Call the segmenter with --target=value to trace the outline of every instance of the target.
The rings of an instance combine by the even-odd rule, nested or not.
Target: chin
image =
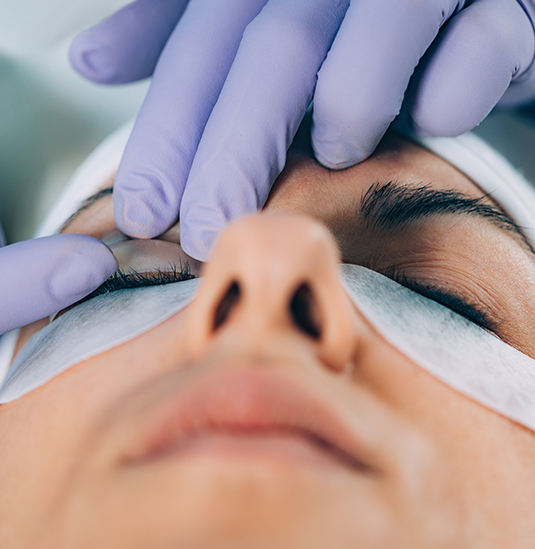
[[[263,460],[200,458],[169,459],[153,468],[150,475],[140,475],[135,471],[121,471],[120,486],[110,487],[109,498],[101,493],[80,516],[80,524],[86,532],[78,532],[74,538],[78,540],[73,546],[90,549],[177,548],[191,549],[214,548],[317,548],[354,549],[357,532],[364,526],[370,514],[376,511],[368,481],[353,478],[343,469],[331,471],[315,467],[300,467]],[[380,524],[384,534],[384,520],[377,522],[376,517],[371,523]],[[87,541],[82,547],[79,542],[81,538]],[[86,531],[88,525],[92,526],[91,532]]]

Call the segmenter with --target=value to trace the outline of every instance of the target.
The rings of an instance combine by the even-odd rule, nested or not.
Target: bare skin
[[[357,201],[376,181],[415,185],[430,183],[432,188],[457,190],[475,198],[483,193],[457,170],[430,154],[395,137],[388,138],[369,161],[342,172],[327,172],[309,156],[306,145],[296,146],[267,204],[267,213],[239,220],[223,233],[206,265],[200,293],[190,306],[140,337],[80,364],[17,401],[0,407],[0,432],[5,443],[0,448],[0,547],[169,548],[257,547],[356,548],[532,548],[535,543],[535,525],[530,512],[535,500],[534,434],[452,390],[422,370],[384,340],[351,303],[337,277],[339,257],[386,273],[394,263],[413,278],[448,287],[485,309],[496,322],[498,336],[534,357],[535,270],[532,258],[518,237],[476,217],[438,216],[400,232],[375,234],[359,225]],[[101,237],[114,228],[111,195],[77,217],[66,230]],[[311,315],[319,318],[321,337],[313,338],[289,314],[288,302],[303,280],[315,291]],[[300,423],[309,402],[318,432],[323,421],[336,449],[323,447],[288,424]],[[233,279],[239,280],[242,293],[215,330],[214,314]],[[195,437],[169,425],[168,417],[192,417],[202,424]],[[27,327],[23,339],[40,327]]]

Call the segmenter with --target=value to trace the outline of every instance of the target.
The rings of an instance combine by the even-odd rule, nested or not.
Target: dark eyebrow
[[[501,230],[513,233],[534,257],[535,250],[518,224],[497,207],[486,203],[485,199],[489,198],[490,194],[475,198],[454,190],[440,190],[432,189],[430,184],[415,186],[391,181],[386,183],[378,182],[370,186],[361,198],[358,210],[362,216],[365,226],[375,232],[401,230],[415,221],[428,219],[433,216],[443,214],[450,214],[475,216],[488,220]],[[113,186],[109,186],[86,198],[81,205],[65,222],[61,228],[60,232],[66,229],[71,222],[82,212],[86,210],[102,199],[113,194]]]
[[[61,228],[59,232],[64,231],[79,215],[81,213],[86,210],[105,197],[113,194],[113,186],[109,186],[96,192],[96,193],[90,196],[83,201],[80,206],[64,223]]]
[[[501,230],[511,233],[522,242],[531,254],[535,255],[535,251],[519,225],[518,225],[498,207],[484,202],[490,195],[474,198],[455,190],[440,190],[432,189],[430,184],[418,186],[403,184],[391,181],[387,183],[376,183],[369,188],[361,198],[358,210],[365,227],[377,233],[394,231],[402,229],[417,221],[428,219],[433,216],[446,214],[475,216],[489,221]]]

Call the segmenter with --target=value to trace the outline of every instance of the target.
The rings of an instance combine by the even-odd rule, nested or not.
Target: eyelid
[[[131,240],[131,238],[116,229],[115,229],[103,235],[100,239],[103,243],[109,246],[122,242],[129,240]]]
[[[185,254],[180,246],[174,243],[155,239],[143,240],[129,240],[110,245],[110,248],[114,255],[119,265],[119,269],[128,272],[136,272],[171,271],[175,269],[181,270],[182,264],[188,262],[191,269],[195,272],[200,272],[200,267],[199,263]]]
[[[477,325],[497,335],[498,327],[498,323],[492,318],[490,313],[482,304],[471,302],[465,297],[440,287],[433,285],[427,285],[416,279],[407,277],[406,274],[394,268],[385,275],[393,280],[413,291],[446,307]]]
[[[70,309],[87,301],[95,297],[121,290],[147,287],[185,281],[198,277],[190,272],[188,263],[186,263],[179,267],[166,271],[154,271],[146,273],[134,271],[126,272],[119,270],[94,291],[69,307],[53,315],[50,320],[51,322]]]

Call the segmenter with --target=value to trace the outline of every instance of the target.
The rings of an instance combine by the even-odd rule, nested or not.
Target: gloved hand
[[[122,232],[145,239],[166,231],[180,212],[182,245],[188,254],[204,260],[218,231],[231,219],[262,207],[275,179],[285,165],[286,151],[310,102],[314,98],[312,141],[317,160],[331,168],[345,168],[368,158],[399,111],[407,89],[405,105],[416,130],[421,134],[451,136],[463,133],[480,123],[499,101],[512,106],[535,98],[534,37],[535,6],[533,0],[303,0],[138,0],[78,37],[71,46],[71,62],[79,72],[95,82],[122,83],[153,75],[153,81],[130,138],[116,179],[114,197],[116,223]]]
[[[31,240],[10,245],[0,249],[0,334],[30,323],[60,310],[77,301],[95,289],[118,268],[112,252],[99,240],[85,235],[65,234]]]

